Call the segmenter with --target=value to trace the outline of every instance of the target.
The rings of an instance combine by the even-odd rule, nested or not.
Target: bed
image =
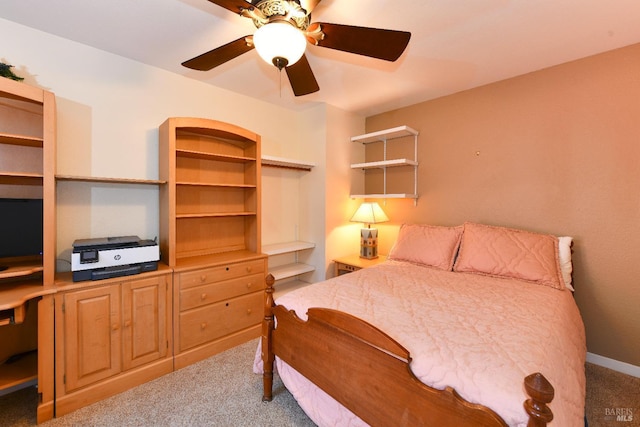
[[[455,227],[403,224],[386,262],[288,293],[273,301],[273,278],[268,276],[262,338],[253,369],[264,377],[263,400],[271,401],[274,364],[283,382],[310,418],[319,425],[546,426],[584,426],[585,379],[584,368],[586,353],[584,327],[572,294],[570,238],[473,223]]]

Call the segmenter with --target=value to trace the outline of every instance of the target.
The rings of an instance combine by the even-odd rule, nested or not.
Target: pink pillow
[[[465,223],[460,250],[454,266],[454,271],[475,273],[493,276],[512,278],[528,281],[564,290],[564,284],[561,273],[558,257],[558,237],[551,235],[541,234],[520,230],[470,223]]]
[[[435,267],[444,270],[451,271],[460,240],[463,228],[462,226],[450,227],[427,225],[407,224],[403,224],[399,231],[398,237],[388,256],[389,259],[404,261]]]

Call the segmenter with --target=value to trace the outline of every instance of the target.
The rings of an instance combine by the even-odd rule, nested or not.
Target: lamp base
[[[369,259],[373,259],[378,258],[378,249],[377,244],[378,230],[375,228],[361,228],[361,239],[360,258]]]

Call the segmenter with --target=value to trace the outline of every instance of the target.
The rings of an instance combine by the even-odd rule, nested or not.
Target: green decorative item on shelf
[[[9,78],[13,80],[20,81],[24,80],[24,78],[19,76],[15,75],[11,69],[13,66],[8,64],[2,63],[0,63],[0,75],[3,77]]]

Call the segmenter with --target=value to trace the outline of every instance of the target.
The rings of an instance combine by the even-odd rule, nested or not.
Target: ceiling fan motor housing
[[[254,25],[258,28],[274,20],[285,20],[289,22],[295,27],[304,32],[310,26],[310,16],[297,2],[290,0],[259,0],[254,6],[261,12],[265,19],[256,18],[252,18]]]

